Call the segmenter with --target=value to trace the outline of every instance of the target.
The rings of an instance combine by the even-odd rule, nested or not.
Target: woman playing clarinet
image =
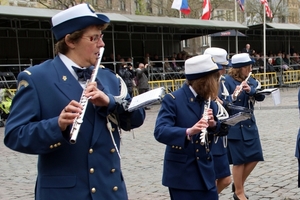
[[[216,116],[217,110],[217,104],[213,101],[218,96],[218,90],[219,68],[213,60],[211,55],[201,55],[193,57],[185,61],[185,69],[186,81],[181,88],[172,93],[165,95],[156,122],[154,133],[156,140],[166,145],[162,183],[165,186],[169,188],[170,196],[172,200],[193,200],[197,199],[214,200],[218,199],[217,189],[215,183],[215,178],[214,165],[211,150],[213,135],[219,131],[220,124]]]
[[[246,200],[247,198],[244,188],[245,181],[259,161],[263,161],[263,154],[255,118],[253,113],[250,119],[240,122],[235,125],[230,127],[228,135],[228,153],[229,163],[233,165],[232,170],[233,182],[233,198],[236,200]],[[232,59],[232,68],[229,69],[228,73],[225,77],[224,85],[225,85],[230,95],[229,98],[231,104],[235,106],[244,107],[253,110],[255,101],[264,101],[265,95],[256,95],[256,89],[259,83],[249,75],[251,75],[253,61],[252,60],[247,53],[241,53],[233,56]],[[229,115],[232,115],[240,111],[231,108]]]

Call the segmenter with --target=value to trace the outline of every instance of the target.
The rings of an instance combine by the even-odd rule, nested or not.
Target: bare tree
[[[258,23],[262,23],[263,21],[264,6],[260,3],[260,0],[253,0],[251,1],[246,1],[246,7],[247,18],[248,22],[247,25],[257,24]],[[274,18],[275,19],[279,22],[285,22],[284,18],[288,16],[287,7],[287,5],[284,5],[284,1],[282,0],[275,0],[271,2],[268,3],[273,14],[273,18],[270,18],[266,17],[266,21],[269,22],[273,22]]]

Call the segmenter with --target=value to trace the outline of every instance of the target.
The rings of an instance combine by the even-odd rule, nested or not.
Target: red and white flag
[[[272,12],[268,4],[268,1],[266,0],[261,0],[261,2],[265,7],[266,15],[270,18],[274,17],[273,16]]]
[[[204,0],[203,3],[203,12],[201,18],[203,20],[208,20],[210,19],[210,15],[211,7],[210,0]]]

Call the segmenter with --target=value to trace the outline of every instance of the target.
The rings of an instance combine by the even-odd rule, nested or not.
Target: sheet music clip
[[[227,109],[232,110],[236,110],[242,112],[248,113],[252,113],[253,110],[242,106],[238,106],[230,104],[228,104],[227,107]]]
[[[251,118],[252,116],[252,114],[247,112],[239,112],[231,116],[227,119],[223,120],[221,120],[221,123],[228,125],[233,126],[242,121],[244,121]]]

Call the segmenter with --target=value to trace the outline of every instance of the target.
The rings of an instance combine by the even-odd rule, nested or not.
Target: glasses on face
[[[87,36],[83,36],[81,37],[89,39],[89,41],[96,43],[98,43],[100,40],[103,41],[104,34],[99,35]]]

